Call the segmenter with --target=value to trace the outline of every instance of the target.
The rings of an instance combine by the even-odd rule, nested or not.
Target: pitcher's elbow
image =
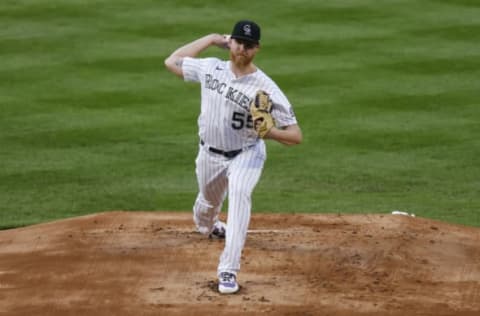
[[[294,139],[294,144],[297,145],[301,144],[303,141],[303,135],[300,130]]]
[[[174,64],[172,56],[167,57],[164,61],[164,64],[167,69],[171,71],[172,67],[173,69]]]

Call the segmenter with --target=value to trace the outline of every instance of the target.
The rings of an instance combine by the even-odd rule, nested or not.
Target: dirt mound
[[[261,315],[480,315],[480,229],[447,224],[429,220],[398,215],[253,215],[239,275],[241,290],[237,295],[220,295],[216,289],[216,266],[223,247],[223,241],[209,239],[194,232],[191,213],[139,212],[110,212],[0,232],[0,315]]]

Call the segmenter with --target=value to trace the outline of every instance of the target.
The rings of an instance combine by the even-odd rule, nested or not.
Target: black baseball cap
[[[249,41],[258,44],[260,39],[260,27],[255,22],[247,20],[242,20],[238,22],[237,22],[234,27],[231,36],[231,38]]]

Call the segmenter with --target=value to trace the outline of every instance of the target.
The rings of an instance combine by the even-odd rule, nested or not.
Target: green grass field
[[[0,228],[12,227],[109,210],[190,210],[197,191],[194,163],[198,142],[196,120],[199,110],[199,86],[185,83],[164,70],[163,61],[178,46],[211,32],[229,33],[236,20],[249,17],[262,25],[263,42],[255,63],[273,78],[285,92],[293,105],[304,134],[304,144],[290,148],[268,141],[269,156],[263,176],[254,194],[254,212],[390,213],[393,209],[412,212],[419,216],[480,227],[480,2],[473,0],[432,0],[244,1],[232,3],[228,1],[78,0],[3,0],[0,7]],[[227,58],[227,53],[213,48],[203,54]]]

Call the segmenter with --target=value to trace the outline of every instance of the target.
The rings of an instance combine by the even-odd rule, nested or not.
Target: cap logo
[[[243,26],[243,30],[245,35],[248,36],[252,36],[251,32],[251,28],[250,24],[247,24]]]

